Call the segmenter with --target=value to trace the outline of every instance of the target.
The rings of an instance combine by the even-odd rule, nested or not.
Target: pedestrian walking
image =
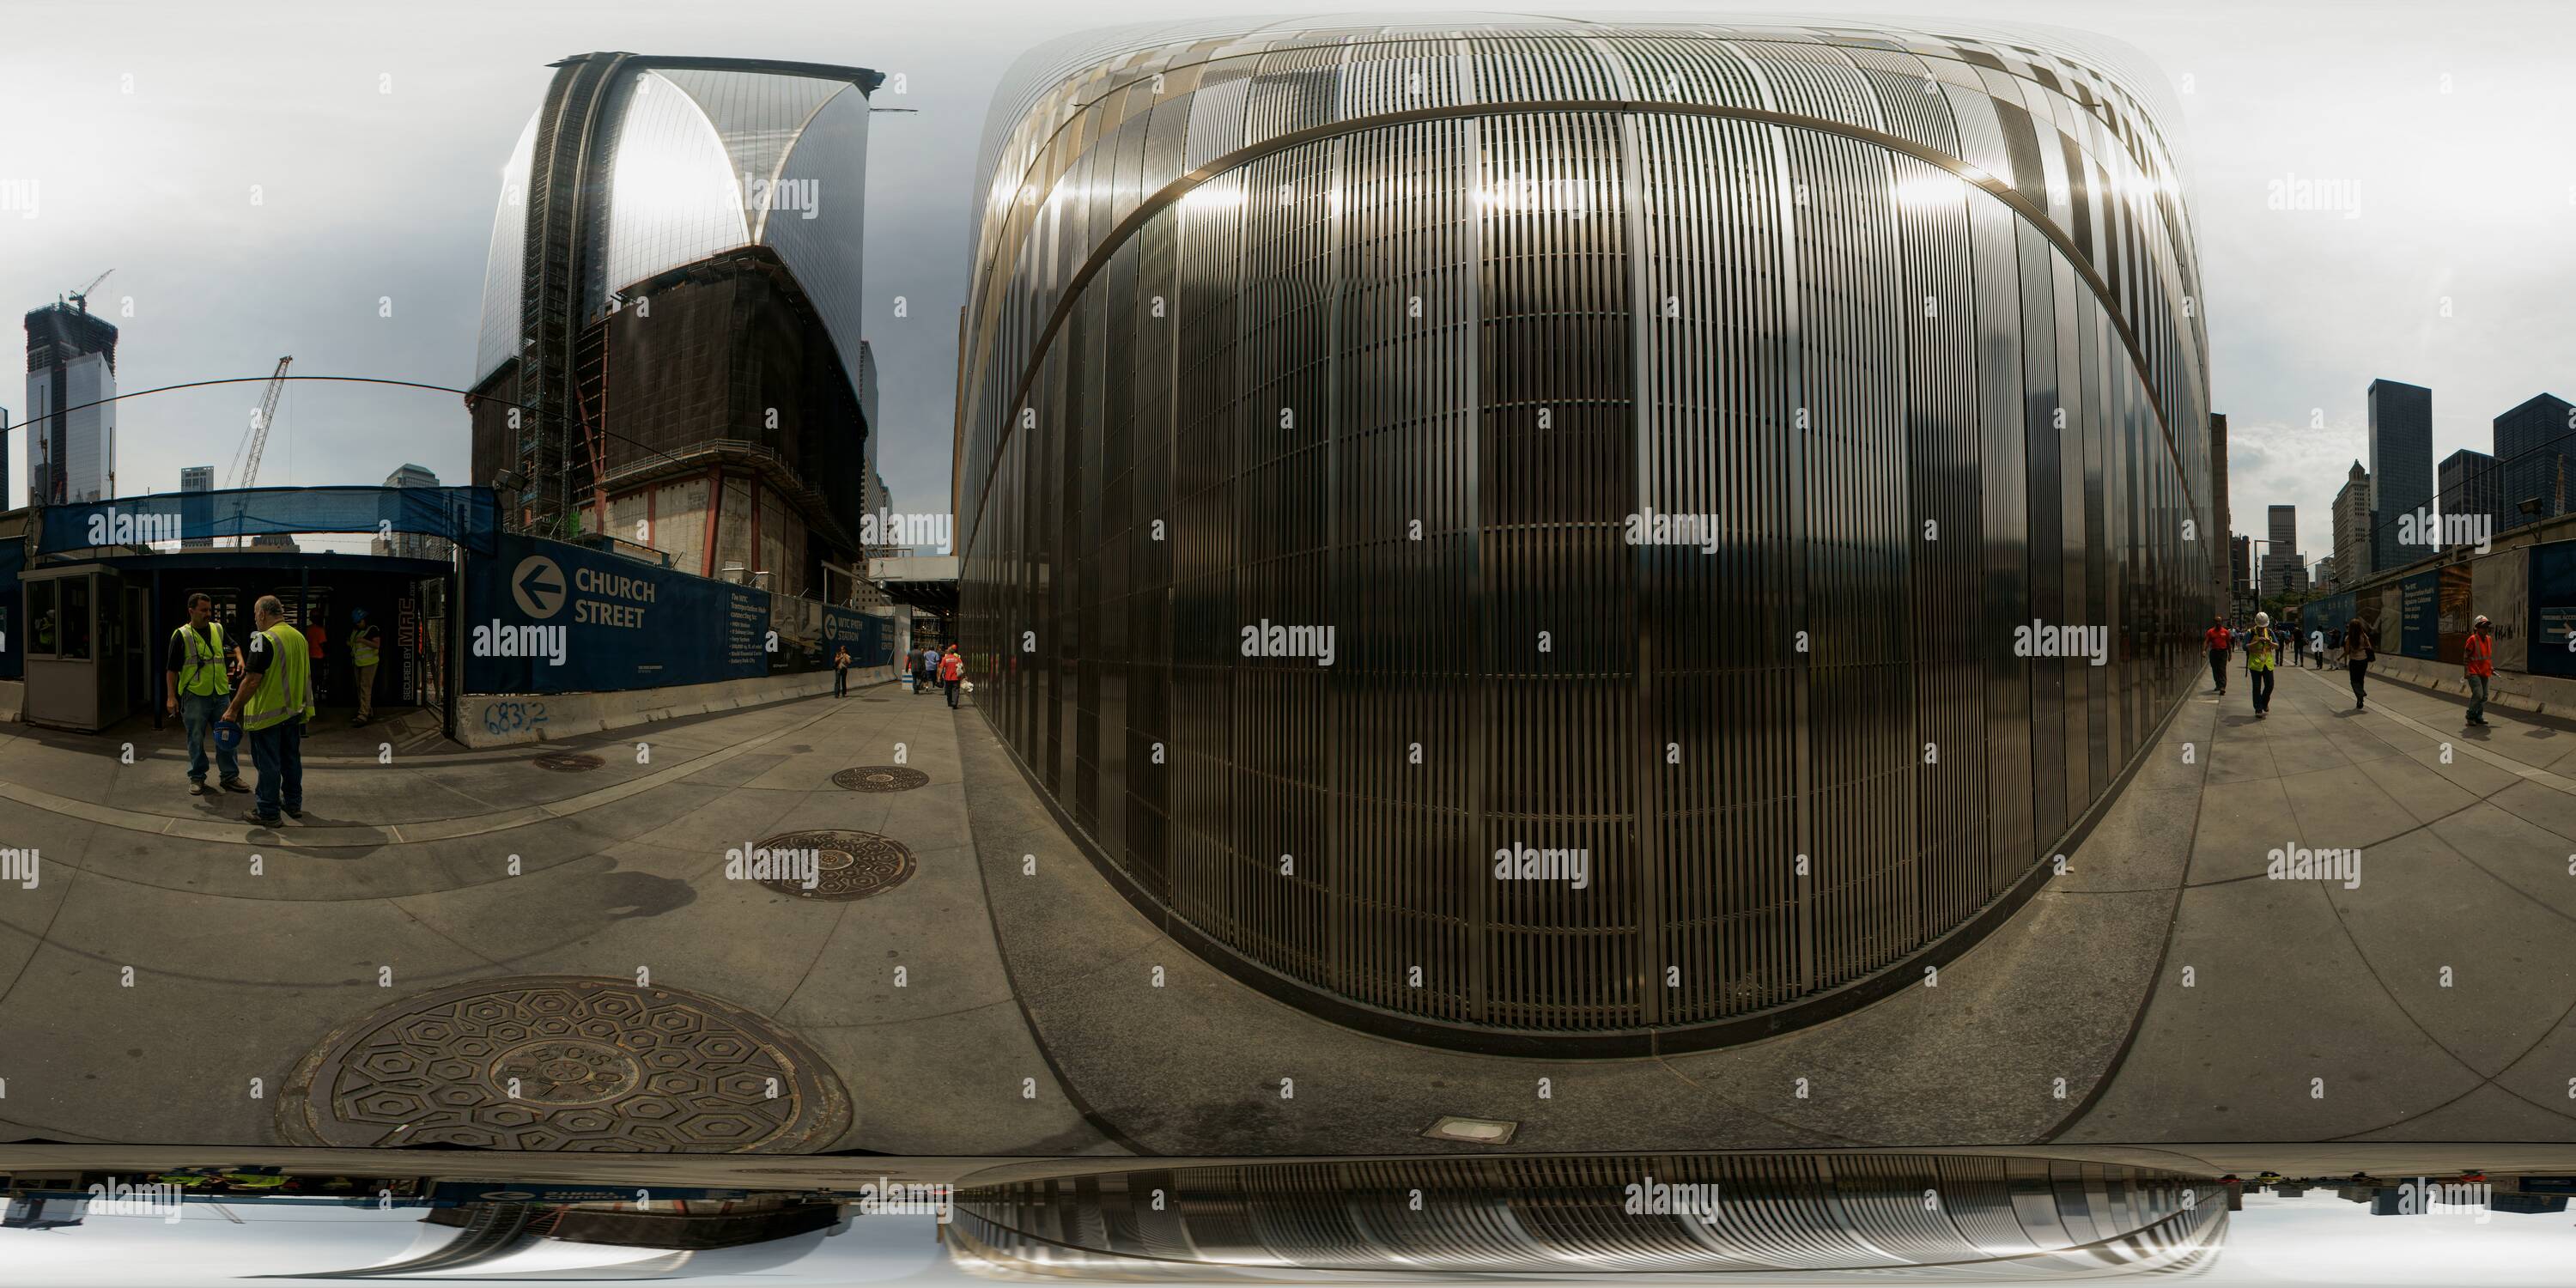
[[[2326,646],[2326,633],[2322,628],[2310,630],[2308,638],[2308,654],[2316,668],[2322,670],[2324,663],[2324,654]]]
[[[837,648],[833,661],[835,669],[835,697],[845,697],[847,692],[847,679],[851,658],[845,644]]]
[[[299,633],[305,634],[308,650],[310,677],[315,702],[317,706],[325,699],[327,692],[327,660],[326,653],[328,634],[326,625],[317,619],[309,622],[310,629]],[[306,609],[310,616],[310,605]]]
[[[2205,634],[2205,643],[2208,653],[2208,661],[2213,679],[2213,693],[2225,694],[2227,671],[2231,649],[2231,636],[2222,616],[2213,618],[2213,625]]]
[[[916,674],[916,694],[926,693],[935,690],[940,672],[940,656],[937,649],[926,647],[921,652]]]
[[[2276,678],[2274,672],[2278,642],[2271,628],[2268,614],[2258,612],[2246,643],[2253,708],[2258,719],[2268,718],[2268,705]]]
[[[305,637],[285,620],[282,602],[275,595],[264,595],[255,604],[254,615],[258,628],[249,640],[243,678],[221,718],[240,723],[251,745],[257,776],[255,807],[244,815],[245,820],[262,826],[277,827],[281,813],[301,820],[303,813],[300,748],[305,725],[315,713],[316,701],[311,682],[311,657]]]
[[[957,708],[959,688],[964,676],[964,665],[962,657],[957,651],[956,645],[952,643],[947,648],[945,654],[939,658],[939,675],[946,689],[947,703],[951,709]]]
[[[357,713],[349,722],[352,728],[363,726],[372,722],[372,690],[380,659],[381,631],[370,623],[365,608],[352,609],[352,630],[348,641],[356,689]]]
[[[2486,615],[2479,615],[2474,620],[2471,630],[2463,642],[2464,675],[2471,698],[2466,715],[2468,725],[2484,727],[2488,724],[2483,715],[2493,674],[2491,621]]]
[[[214,736],[213,725],[223,712],[232,689],[228,648],[221,624],[213,620],[211,596],[201,592],[189,595],[186,606],[190,621],[173,631],[166,661],[166,711],[182,720],[189,750],[189,795],[207,795],[208,743],[213,743],[221,790],[248,794],[252,789],[240,777],[237,751]]]
[[[2368,664],[2375,659],[2375,640],[2370,629],[2356,616],[2348,621],[2344,629],[2345,661],[2357,711],[2366,709],[2365,677]]]

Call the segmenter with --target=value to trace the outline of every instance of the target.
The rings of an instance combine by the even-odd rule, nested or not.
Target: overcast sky
[[[946,509],[956,310],[965,280],[967,191],[988,94],[1013,56],[1077,26],[1230,11],[1283,13],[1278,1],[1071,5],[1055,0],[956,0],[942,4],[726,3],[137,3],[0,1],[9,37],[0,47],[0,181],[34,181],[35,209],[0,210],[0,303],[11,317],[113,268],[93,305],[121,326],[120,389],[264,373],[290,352],[298,374],[371,375],[458,386],[468,379],[500,165],[548,83],[547,62],[588,49],[775,57],[859,64],[903,78],[877,105],[920,110],[873,118],[866,289],[883,386],[884,472],[899,507]],[[2260,534],[2265,504],[2297,504],[2303,554],[2330,554],[2326,510],[2349,462],[2366,454],[2363,391],[2379,375],[2432,388],[2436,459],[2462,446],[2491,450],[2491,417],[2537,391],[2576,397],[2576,123],[2564,63],[2576,24],[2565,4],[1940,2],[1918,7],[1867,4],[1856,11],[2048,22],[2097,30],[2136,45],[2171,77],[2180,104],[2213,346],[2214,408],[2230,415],[2234,527]],[[309,384],[289,388],[262,483],[374,482],[408,459],[463,482],[469,449],[459,400],[446,395]],[[183,465],[231,461],[258,389],[251,385],[133,400],[121,409],[119,491],[169,490]],[[2357,214],[2271,209],[2271,185],[2295,177],[2355,184]],[[24,496],[25,447],[11,435],[10,496]],[[1852,13],[1857,7],[1769,4],[1763,12]],[[1637,6],[1564,3],[1551,12],[1634,12]],[[24,401],[16,379],[0,384],[0,406]]]

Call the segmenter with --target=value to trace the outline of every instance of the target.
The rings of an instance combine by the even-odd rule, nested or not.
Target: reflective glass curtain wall
[[[1344,1018],[1463,1046],[1605,1050],[1723,1040],[1901,966],[2022,889],[2136,757],[2199,672],[2193,632],[2211,610],[2207,402],[2194,261],[2169,144],[2128,88],[2056,37],[1446,19],[1437,28],[1266,29],[1148,45],[1064,67],[1035,54],[996,100],[1020,115],[993,143],[961,363],[959,494],[964,637],[980,710],[1135,896],[1230,970]],[[1494,879],[1493,855],[1522,846],[1585,852],[1586,882]],[[1331,656],[1245,656],[1245,629],[1331,627]],[[2100,659],[2016,651],[2031,624],[2100,628]]]

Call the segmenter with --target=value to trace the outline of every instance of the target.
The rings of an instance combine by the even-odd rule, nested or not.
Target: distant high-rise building
[[[2432,509],[2434,485],[2429,388],[2383,379],[2376,379],[2368,388],[2368,445],[2371,488],[2370,542],[2373,572],[2387,571],[2431,552],[2423,548],[2406,549],[2400,545],[2398,522],[2401,516]]]
[[[2349,468],[2346,484],[2337,492],[2331,515],[2332,539],[2338,584],[2348,590],[2369,576],[2374,569],[2369,538],[2371,497],[2370,476],[2358,460]]]
[[[2314,588],[2320,593],[2331,593],[2341,588],[2341,583],[2337,559],[2333,556],[2327,556],[2320,559],[2315,566],[2314,579]]]
[[[213,491],[214,468],[210,466],[182,467],[180,474],[180,489],[183,494],[199,494]],[[203,531],[211,515],[199,512],[205,509],[205,503],[191,503],[182,501],[183,525],[188,530]],[[180,542],[182,549],[199,549],[212,547],[213,542],[209,536],[184,536]]]
[[[67,504],[91,502],[113,496],[115,417],[114,399],[117,328],[80,307],[58,302],[25,314],[27,369],[25,423],[29,457],[29,501],[33,504]]]
[[[2304,584],[2304,562],[2297,552],[2295,506],[2278,504],[2267,507],[2268,541],[2263,566],[2265,571],[2263,593],[2268,596],[2289,593],[2293,572]]]
[[[2229,593],[2224,602],[2232,613],[2235,599],[2252,586],[2253,579],[2252,540],[2249,536],[2237,535],[2231,538],[2229,563],[2230,571]]]
[[[2497,509],[2499,529],[2566,514],[2576,507],[2576,497],[2571,497],[2571,471],[2576,471],[2576,410],[2565,400],[2543,392],[2493,419],[2495,456],[2503,472]],[[2537,500],[2537,513],[2524,513],[2522,504]]]
[[[2503,476],[2495,456],[2469,449],[2460,449],[2442,460],[2437,469],[2438,499],[2444,548],[2463,543],[2460,538],[2468,533],[2453,521],[2454,515],[2475,518],[2481,526],[2472,530],[2492,533],[2510,525],[2502,515],[2507,508],[2504,499]],[[2472,537],[2465,544],[2476,543]]]
[[[371,554],[445,561],[449,556],[450,547],[446,539],[409,532],[396,532],[390,538],[380,537],[371,541]],[[383,486],[393,488],[442,486],[438,476],[425,467],[406,462],[385,478]]]
[[[2233,530],[2227,466],[2227,416],[2214,412],[2209,418],[2212,490],[2215,539],[2225,540]],[[2225,563],[2213,559],[2212,566],[2219,580],[2218,604],[2224,607],[2232,602],[2232,594],[2225,581],[2230,570]]]

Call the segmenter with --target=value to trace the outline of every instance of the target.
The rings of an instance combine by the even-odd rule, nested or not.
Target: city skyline
[[[61,8],[43,60],[0,51],[11,93],[86,116],[83,141],[38,132],[8,164],[40,194],[33,217],[0,219],[0,300],[22,313],[113,267],[99,309],[128,333],[121,388],[264,373],[279,352],[299,353],[299,373],[382,375],[460,387],[469,382],[493,184],[554,60],[596,47],[782,56],[758,28],[707,30],[684,5],[643,5],[611,13],[520,12],[480,37],[395,40],[329,23],[283,23],[248,77],[199,58],[229,20],[187,5]],[[2208,262],[2213,405],[2232,414],[2234,513],[2282,502],[2323,514],[2349,460],[2367,456],[2363,386],[2380,374],[2437,390],[2432,452],[2484,449],[2493,416],[2576,376],[2533,318],[2553,315],[2552,283],[2576,268],[2576,210],[2552,166],[2523,164],[2528,122],[2551,119],[2549,50],[2508,23],[2465,24],[2427,37],[2401,4],[2343,6],[2326,26],[2286,11],[2187,3],[2071,13],[2051,4],[1977,0],[1905,6],[1920,16],[2068,23],[2127,41],[2166,71],[2182,109],[2183,164]],[[954,322],[963,299],[972,168],[988,95],[1015,55],[1092,19],[1028,2],[977,11],[914,10],[845,26],[826,5],[770,8],[817,48],[792,53],[877,67],[895,79],[878,103],[920,111],[879,121],[869,191],[868,332],[888,373],[884,473],[897,508],[948,510]],[[304,383],[289,385],[269,468],[276,483],[364,482],[407,454],[452,479],[467,473],[463,411],[452,397]],[[125,492],[175,490],[175,461],[212,426],[228,446],[254,399],[237,387],[124,402]],[[2347,179],[2356,211],[2319,210],[2305,195]],[[2386,153],[2411,158],[2405,181],[2380,180]],[[2362,252],[2392,266],[2382,275],[2343,271]],[[2211,45],[2206,23],[2222,12],[2237,38]],[[2289,41],[2317,56],[2284,63],[2265,52]],[[284,122],[298,145],[281,153],[262,136]],[[1245,0],[1200,9],[1265,13],[1279,6]]]

